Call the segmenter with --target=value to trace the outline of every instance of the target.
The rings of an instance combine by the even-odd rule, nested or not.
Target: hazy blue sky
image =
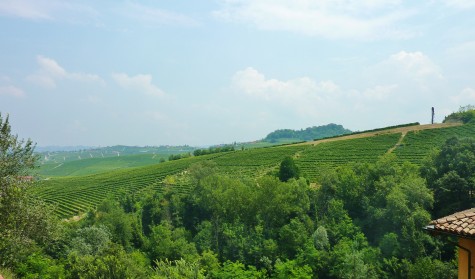
[[[402,1],[396,0],[223,0],[124,1],[0,0],[0,112],[4,115],[8,113],[14,130],[23,138],[29,138],[41,145],[145,145],[178,144],[203,145],[247,141],[261,138],[277,128],[301,128],[336,123],[352,130],[361,130],[417,121],[423,123],[429,123],[431,106],[435,106],[437,122],[441,122],[444,116],[464,105],[475,103],[475,0]]]

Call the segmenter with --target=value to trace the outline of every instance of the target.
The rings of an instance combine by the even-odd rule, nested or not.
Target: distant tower
[[[432,113],[431,124],[434,124],[434,118],[435,112],[434,111],[434,107],[432,107]]]

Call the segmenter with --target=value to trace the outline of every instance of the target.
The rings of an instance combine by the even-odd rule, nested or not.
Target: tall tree
[[[34,146],[31,140],[19,140],[17,136],[12,134],[8,116],[4,120],[0,113],[0,266],[5,266],[14,268],[15,265],[25,260],[27,256],[37,249],[37,245],[46,246],[51,240],[56,224],[52,219],[50,212],[42,203],[32,198],[25,189],[30,185],[31,177],[26,177],[35,166],[37,158],[33,153]]]
[[[279,172],[279,179],[284,182],[288,181],[289,179],[294,178],[298,179],[300,174],[298,167],[296,166],[294,161],[292,157],[288,156],[281,162]]]
[[[471,139],[459,139],[454,137],[448,139],[439,151],[432,156],[421,169],[422,176],[426,178],[429,186],[434,191],[434,217],[440,217],[475,206],[475,198],[473,194],[475,187],[475,140]]]

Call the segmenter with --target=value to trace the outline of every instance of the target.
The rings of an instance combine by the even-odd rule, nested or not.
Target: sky
[[[258,140],[277,129],[298,129],[335,123],[355,131],[413,122],[428,124],[431,120],[431,107],[435,107],[435,122],[441,122],[446,115],[475,101],[475,0],[439,0],[417,1],[387,0],[234,0],[113,1],[23,0],[0,0],[0,112],[4,118],[8,113],[13,131],[21,138],[29,138],[40,146],[173,145],[203,146],[217,144]]]

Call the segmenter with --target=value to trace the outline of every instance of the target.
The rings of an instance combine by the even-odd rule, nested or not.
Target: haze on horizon
[[[352,130],[363,130],[417,121],[422,124],[430,122],[430,109],[435,106],[436,122],[441,122],[446,115],[462,106],[475,103],[475,0],[404,1],[400,0],[280,1],[265,0],[169,1],[110,1],[2,0],[0,4],[0,113],[9,115],[14,132],[23,138],[30,138],[40,146],[57,145],[67,146],[148,145],[206,145],[248,141],[262,138],[273,130],[285,128],[297,129],[335,123]]]

